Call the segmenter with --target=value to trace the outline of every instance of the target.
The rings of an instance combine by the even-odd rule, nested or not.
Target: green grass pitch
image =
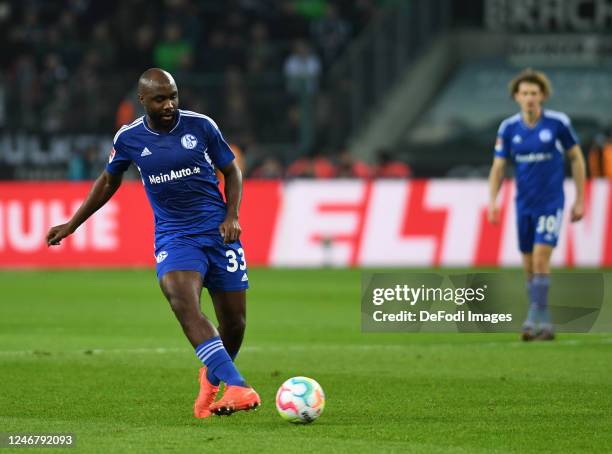
[[[555,343],[520,343],[516,334],[418,334],[360,333],[360,270],[283,270],[253,269],[250,276],[247,336],[236,364],[260,394],[264,404],[258,411],[196,421],[192,416],[192,405],[197,389],[198,362],[160,292],[153,270],[0,272],[0,432],[73,432],[76,436],[76,452],[404,452],[447,453],[612,452],[612,334],[561,335]],[[311,376],[320,382],[328,396],[324,415],[312,425],[294,426],[281,420],[274,407],[275,390],[286,378],[296,375]],[[210,315],[212,308],[206,296],[202,299],[204,311]]]

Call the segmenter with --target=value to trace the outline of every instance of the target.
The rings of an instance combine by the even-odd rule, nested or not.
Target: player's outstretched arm
[[[576,192],[575,200],[571,210],[571,221],[574,222],[579,221],[584,215],[585,208],[584,207],[584,191],[586,176],[585,162],[581,148],[579,145],[575,145],[568,151],[567,155],[570,161],[572,176],[575,184]]]
[[[234,160],[221,170],[224,176],[225,184],[224,188],[227,205],[227,210],[226,217],[223,223],[219,226],[219,230],[224,239],[224,243],[230,243],[239,239],[241,232],[241,228],[238,221],[240,204],[242,195],[242,174],[240,169]]]
[[[71,234],[94,213],[106,203],[118,189],[122,181],[122,174],[116,176],[111,174],[104,170],[94,183],[91,190],[86,199],[72,217],[70,221],[64,224],[58,225],[50,228],[47,235],[47,242],[48,246],[59,245],[63,239]]]
[[[492,223],[499,223],[499,209],[496,201],[498,193],[504,178],[506,162],[506,158],[495,157],[489,174],[489,197],[488,220]]]

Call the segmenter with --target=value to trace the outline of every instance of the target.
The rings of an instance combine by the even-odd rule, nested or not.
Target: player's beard
[[[175,124],[176,118],[176,111],[174,111],[171,115],[171,117],[165,117],[163,112],[159,114],[154,117],[154,123],[158,126],[162,128],[167,128]]]

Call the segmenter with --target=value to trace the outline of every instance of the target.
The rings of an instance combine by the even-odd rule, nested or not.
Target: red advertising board
[[[517,250],[514,205],[514,185],[510,182],[505,183],[500,194],[502,217],[500,225],[491,225],[486,221],[487,183],[482,180],[395,180],[367,181],[355,180],[321,181],[304,180],[291,182],[271,181],[246,181],[240,221],[243,229],[243,240],[249,265],[290,266],[480,266],[485,265],[520,266],[520,255]],[[76,267],[153,266],[153,217],[141,182],[126,182],[109,202],[59,247],[48,248],[44,242],[48,227],[66,221],[87,195],[92,183],[45,182],[41,183],[0,183],[0,267]],[[553,263],[558,266],[612,266],[612,185],[606,180],[596,180],[587,185],[587,213],[582,222],[571,224],[568,218],[570,205],[573,200],[573,183],[566,182],[566,208],[558,246],[553,256]]]
[[[91,187],[91,183],[4,183],[0,184],[0,266],[34,267],[119,266],[123,265],[146,266],[154,264],[153,249],[153,216],[142,186],[138,183],[125,183],[110,201],[58,247],[46,247],[45,237],[49,226],[66,222],[86,197]]]

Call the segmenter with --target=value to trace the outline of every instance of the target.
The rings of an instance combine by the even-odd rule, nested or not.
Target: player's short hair
[[[525,82],[536,84],[540,87],[545,99],[548,99],[552,94],[552,85],[548,77],[543,72],[535,70],[531,68],[526,68],[513,78],[508,85],[510,96],[513,97],[518,92],[520,83]]]

